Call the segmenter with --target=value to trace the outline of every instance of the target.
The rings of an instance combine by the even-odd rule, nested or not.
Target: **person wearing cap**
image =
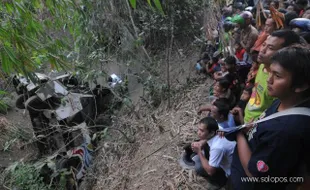
[[[291,114],[257,123],[237,132],[236,137],[237,147],[234,152],[231,173],[232,182],[234,190],[251,190],[298,189],[309,189],[306,176],[309,176],[310,166],[310,152],[308,151],[310,147],[310,130],[309,126],[310,120],[310,116],[297,114]],[[310,63],[310,49],[299,46],[293,46],[282,49],[274,54],[271,59],[270,72],[267,82],[268,86],[268,95],[273,97],[278,98],[260,117],[260,119],[264,118],[275,113],[285,111],[291,108],[297,107],[310,108]],[[291,180],[291,177],[303,177],[302,180]],[[246,179],[256,179],[256,182]],[[299,187],[301,182],[305,182]]]
[[[248,11],[244,11],[239,15],[235,16],[232,20],[233,22],[237,23],[237,24],[241,30],[240,39],[240,43],[244,49],[245,49],[248,54],[250,53],[250,50],[253,46],[258,37],[258,32],[256,28],[251,25],[253,16],[252,17],[252,13]]]

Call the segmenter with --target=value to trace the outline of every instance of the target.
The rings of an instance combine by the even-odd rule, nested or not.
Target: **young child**
[[[217,72],[215,72],[213,76],[214,80],[218,80],[224,77],[229,73],[225,63],[224,59],[220,59],[222,60],[219,60],[219,62],[221,70]]]
[[[234,48],[235,46],[235,55],[238,60],[238,62],[243,62],[244,60],[244,55],[246,51],[241,45],[240,42],[236,42]]]
[[[220,68],[221,70],[219,63],[218,64],[219,60],[220,53],[219,52],[215,52],[212,57],[211,63],[210,61],[206,68],[207,73],[212,77],[214,76],[212,75],[216,72],[220,71]]]

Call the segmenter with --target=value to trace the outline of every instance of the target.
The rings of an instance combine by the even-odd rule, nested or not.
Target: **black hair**
[[[294,31],[283,29],[285,30],[280,30],[274,31],[271,35],[271,36],[280,38],[284,39],[284,44],[283,42],[282,47],[286,47],[291,45],[294,44],[299,44],[300,42],[300,38]]]
[[[275,8],[279,8],[279,1],[278,0],[274,0],[270,2],[274,2],[275,4]]]
[[[297,0],[295,4],[297,5],[306,6],[308,4],[308,0]]]
[[[261,23],[265,23],[269,16],[269,14],[267,14],[266,13],[264,14],[263,11],[260,12],[260,19],[261,19]],[[265,17],[265,15],[267,16]],[[267,18],[266,17],[267,17]]]
[[[286,7],[289,8],[287,7],[292,6],[295,12],[298,14],[301,10],[296,4],[290,4]]]
[[[286,14],[287,12],[287,10],[282,8],[280,8],[277,10],[281,13]]]
[[[231,84],[229,81],[224,78],[223,78],[219,80],[218,81],[219,85],[223,88],[227,90],[226,91],[228,90]]]
[[[210,117],[206,117],[202,119],[198,122],[201,124],[205,125],[205,126],[209,133],[214,132],[216,132],[219,128],[218,129],[218,124],[214,118]]]
[[[230,107],[229,103],[230,103],[228,99],[226,98],[220,98],[216,100],[213,104],[216,108],[217,107],[219,115],[221,115],[226,119],[228,118],[229,110],[230,112]]]
[[[230,55],[231,56],[227,56],[224,62],[229,65],[236,65],[236,58],[235,57]]]
[[[307,48],[300,46],[294,46],[290,47],[284,48],[275,53],[272,58],[272,62],[278,64],[286,70],[292,74],[292,87],[295,88],[301,87],[305,84],[310,85],[310,50]]]
[[[298,14],[295,12],[289,12],[287,13],[286,13],[284,17],[285,17],[285,24],[286,26],[284,27],[289,27],[290,21],[296,18],[298,18]]]
[[[217,57],[212,57],[212,62],[215,63],[219,61],[219,58]]]
[[[310,44],[310,32],[301,32],[299,35],[304,38],[305,41],[309,44]]]
[[[251,96],[252,93],[253,85],[251,85],[249,86],[245,88],[244,87],[244,91],[248,92]]]

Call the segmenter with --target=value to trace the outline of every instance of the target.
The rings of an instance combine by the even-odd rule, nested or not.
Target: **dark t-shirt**
[[[252,154],[248,166],[248,170],[253,176],[259,178],[250,178],[261,182],[257,183],[251,182],[245,182],[245,180],[249,180],[249,178],[242,178],[247,176],[241,164],[236,146],[233,156],[233,159],[231,169],[231,175],[233,186],[235,190],[262,190],[285,189],[288,183],[283,183],[283,181],[288,181],[290,176],[299,176],[299,169],[301,164],[305,164],[309,167],[310,147],[310,116],[294,115],[280,117],[260,123],[256,127],[251,130],[247,137]],[[270,108],[265,111],[260,118],[268,116],[276,112],[280,103],[277,99]],[[309,101],[297,106],[300,107],[310,107],[310,103]],[[282,180],[282,183],[278,182],[274,183],[275,177],[283,177],[276,180]]]

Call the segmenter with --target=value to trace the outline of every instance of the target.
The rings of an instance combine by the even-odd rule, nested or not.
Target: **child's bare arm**
[[[211,111],[211,105],[204,105],[206,106],[201,106],[198,111],[198,114],[200,114],[204,111]]]

